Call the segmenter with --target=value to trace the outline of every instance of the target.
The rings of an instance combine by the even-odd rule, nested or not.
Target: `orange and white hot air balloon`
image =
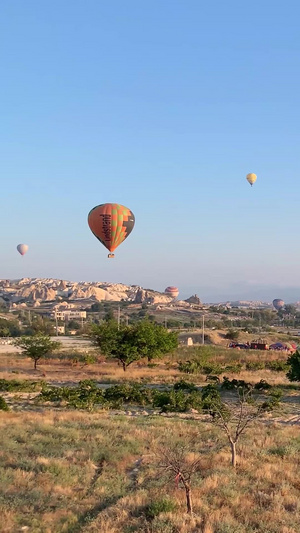
[[[17,246],[17,250],[22,256],[26,254],[28,250],[28,245],[24,244],[18,244]]]
[[[135,217],[131,210],[124,206],[119,204],[109,203],[101,204],[93,208],[88,215],[88,223],[91,230],[95,236],[111,253],[107,256],[110,258],[114,257],[113,251],[126,239],[133,229],[135,222]]]
[[[248,173],[250,174],[247,174],[246,178],[249,183],[251,186],[252,187],[254,183],[255,183],[257,179],[257,175],[253,173]]]

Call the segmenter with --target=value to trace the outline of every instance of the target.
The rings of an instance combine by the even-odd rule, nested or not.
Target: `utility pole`
[[[56,336],[58,336],[58,324],[57,315],[57,311],[55,308],[55,316],[56,330]]]
[[[205,341],[205,317],[203,313],[202,320],[202,345],[204,345]]]
[[[167,330],[167,318],[165,315],[165,327]]]

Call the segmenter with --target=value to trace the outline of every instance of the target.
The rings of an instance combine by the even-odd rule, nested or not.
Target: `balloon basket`
[[[108,253],[108,258],[113,258],[116,256],[112,253],[110,253],[109,255]]]

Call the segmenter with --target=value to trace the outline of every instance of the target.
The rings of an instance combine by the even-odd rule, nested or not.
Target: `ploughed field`
[[[40,362],[35,372],[32,361],[16,353],[0,354],[0,396],[5,400],[9,411],[0,410],[1,439],[0,458],[0,532],[121,532],[286,533],[299,533],[300,491],[299,469],[300,447],[300,386],[286,379],[285,354],[274,352],[237,351],[219,347],[208,346],[203,348],[181,348],[174,355],[150,362],[142,361],[130,365],[125,373],[115,361],[105,360],[90,350],[83,352],[80,347]],[[238,388],[233,384],[242,382],[256,386],[255,399],[261,403],[274,400],[273,407],[251,422],[237,444],[237,467],[231,467],[231,451],[226,434],[206,408],[203,393],[209,384],[227,405],[236,405]],[[183,469],[189,472],[190,465],[197,459],[197,468],[191,480],[193,514],[186,513],[186,493],[179,477],[165,467],[165,457],[175,454]]]

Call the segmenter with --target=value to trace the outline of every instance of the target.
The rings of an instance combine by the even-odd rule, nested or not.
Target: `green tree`
[[[120,361],[125,372],[129,365],[141,358],[141,355],[139,354],[133,326],[126,326],[122,325],[118,327],[117,321],[109,321],[98,326],[92,325],[90,332],[90,336],[94,345],[99,348],[102,354],[116,359]]]
[[[230,328],[225,336],[226,338],[231,340],[233,341],[237,341],[239,337],[240,333],[239,331],[231,329]]]
[[[54,330],[54,322],[52,322],[48,319],[41,316],[36,316],[33,320],[30,329],[33,331],[34,335],[37,334],[49,335],[53,334]]]
[[[134,329],[139,352],[141,357],[147,357],[149,362],[155,358],[159,358],[164,354],[171,352],[178,347],[178,334],[175,332],[168,332],[168,330],[162,326],[148,320],[144,320],[137,324]]]
[[[287,376],[290,381],[300,381],[300,352],[296,351],[295,353],[290,355],[287,360],[287,363],[290,367],[289,371],[287,372]]]
[[[122,363],[124,372],[128,366],[134,362],[144,357],[148,357],[150,361],[154,358],[168,352],[177,347],[177,335],[174,333],[168,333],[166,329],[149,321],[145,321],[128,326],[119,325],[114,321],[109,321],[98,326],[92,325],[90,332],[90,336],[94,345],[100,348],[101,353],[107,356],[117,359]]]
[[[42,334],[38,334],[31,337],[24,336],[14,341],[14,345],[22,349],[24,355],[33,359],[34,363],[34,369],[36,369],[38,361],[43,357],[51,353],[56,350],[61,346],[61,342],[52,341],[50,337]]]

